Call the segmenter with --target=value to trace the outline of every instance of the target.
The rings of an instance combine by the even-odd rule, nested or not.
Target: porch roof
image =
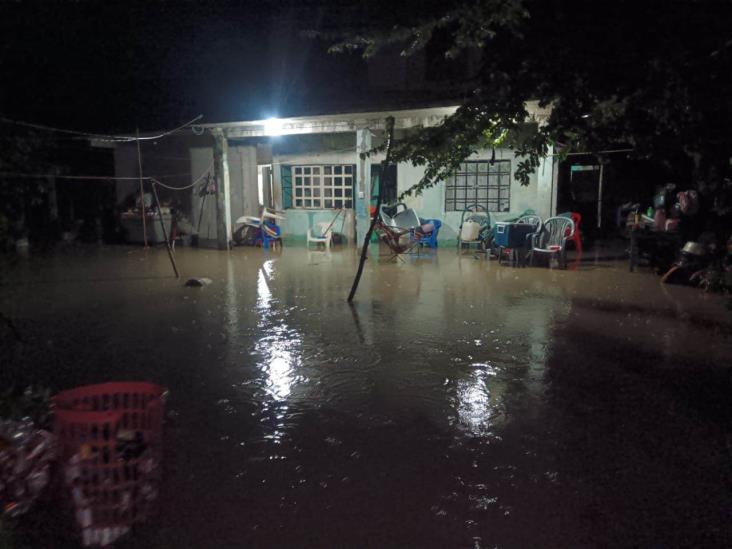
[[[396,129],[436,126],[449,116],[456,112],[456,106],[401,110],[335,114],[247,121],[201,124],[200,127],[222,132],[225,137],[230,138],[329,133],[354,132],[360,129],[368,128],[374,130],[384,129],[385,119],[389,116],[394,116]],[[530,120],[543,123],[550,113],[550,107],[540,108],[537,102],[533,101],[526,104]]]

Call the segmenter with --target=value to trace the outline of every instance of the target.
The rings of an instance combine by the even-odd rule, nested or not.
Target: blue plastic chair
[[[270,242],[274,245],[282,243],[281,236],[281,230],[279,226],[266,220],[260,230],[262,245],[263,249],[270,249]]]
[[[424,236],[420,238],[419,243],[420,246],[426,246],[434,249],[438,247],[438,234],[442,224],[441,220],[437,219],[426,219],[426,223],[431,223],[434,227],[432,231],[429,235]]]

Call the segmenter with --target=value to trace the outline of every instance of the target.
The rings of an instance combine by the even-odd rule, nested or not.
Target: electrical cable
[[[203,118],[203,115],[199,115],[192,120],[173,129],[160,133],[156,135],[139,137],[135,136],[107,134],[101,134],[65,129],[44,125],[15,120],[0,116],[0,122],[26,127],[39,130],[61,133],[85,137],[86,138],[97,139],[101,141],[122,142],[148,141],[162,138],[191,125]]]

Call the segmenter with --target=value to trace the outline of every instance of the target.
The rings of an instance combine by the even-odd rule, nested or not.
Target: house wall
[[[253,216],[259,215],[256,146],[229,146],[228,153],[228,159],[230,183],[230,191],[231,217],[233,221],[244,215]]]
[[[230,207],[232,223],[236,227],[236,220],[242,216],[259,216],[259,208],[257,178],[257,165],[256,146],[229,145],[227,155],[230,196]],[[199,196],[200,185],[195,187],[192,197],[192,219],[194,227],[199,228],[199,239],[204,245],[213,244],[217,237],[216,232],[216,202],[215,195]],[[189,151],[191,173],[200,174],[209,172],[213,175],[213,147],[192,147]]]
[[[529,185],[523,186],[515,179],[514,174],[517,161],[512,150],[496,149],[496,160],[511,159],[510,210],[507,212],[490,212],[492,221],[499,221],[512,218],[528,209],[533,209],[544,219],[553,215],[552,206],[552,191],[557,192],[552,187],[552,156],[545,157],[535,173],[531,174]],[[443,183],[439,183],[419,196],[408,197],[404,203],[416,210],[422,218],[439,218],[443,223],[438,240],[456,240],[462,215],[461,211],[445,212],[445,187]],[[400,193],[417,183],[424,174],[424,167],[403,163],[397,166],[398,192]],[[490,160],[492,151],[483,150],[471,156],[468,160]]]
[[[175,198],[194,226],[199,229],[199,238],[203,245],[216,242],[216,220],[215,195],[209,195],[204,199],[199,194],[208,174],[213,175],[213,149],[209,140],[189,137],[158,146],[147,143],[143,148],[143,175],[158,177],[167,184],[183,187],[199,180],[193,188],[179,191],[160,190],[161,201]],[[335,224],[335,231],[344,233],[351,241],[362,238],[368,225],[367,207],[370,194],[370,166],[380,162],[384,157],[377,155],[362,161],[356,151],[357,139],[355,133],[335,135],[339,141],[328,142],[333,136],[298,144],[294,147],[282,146],[272,154],[273,182],[273,201],[277,209],[282,209],[281,166],[301,164],[351,164],[357,167],[354,192],[354,208],[345,219],[341,217]],[[554,214],[556,207],[556,165],[551,154],[543,160],[527,186],[520,185],[513,176],[517,162],[512,150],[496,150],[496,159],[511,159],[511,195],[509,212],[490,212],[494,221],[512,217],[531,207],[544,219]],[[227,158],[229,177],[231,218],[233,222],[243,215],[259,216],[256,144],[230,139]],[[440,183],[417,197],[409,197],[404,201],[424,218],[437,218],[443,221],[439,241],[456,240],[462,212],[444,212],[444,184]],[[333,210],[288,209],[282,227],[286,239],[304,241],[308,230],[320,222],[331,222],[336,214]],[[119,177],[138,177],[137,152],[135,144],[125,144],[114,149],[115,175]],[[398,192],[402,192],[418,182],[424,174],[424,167],[403,163],[397,166]],[[117,198],[119,203],[132,194],[139,192],[139,181],[117,181]],[[472,156],[470,160],[490,160],[490,151],[484,150]],[[332,153],[324,151],[330,146],[341,147]],[[367,136],[358,132],[362,139]]]
[[[281,178],[281,165],[316,164],[351,164],[358,165],[359,159],[354,147],[353,151],[329,152],[319,153],[315,152],[273,155],[273,198],[276,209],[283,209]],[[282,223],[282,230],[288,240],[301,241],[306,239],[307,231],[321,221],[330,223],[334,218],[336,211],[329,209],[303,209],[291,208],[286,210],[286,218]],[[346,219],[342,214],[334,226],[336,232],[352,237],[355,233],[355,220],[353,214],[349,214]],[[356,174],[355,186],[358,186],[358,174]],[[360,199],[357,194],[354,199],[357,203]]]
[[[544,159],[535,173],[531,175],[529,185],[523,186],[513,177],[517,161],[512,150],[496,150],[496,160],[511,159],[510,210],[507,212],[491,212],[492,221],[498,221],[511,218],[528,209],[533,209],[544,219],[553,215],[556,202],[556,185],[552,184],[553,164],[551,155]],[[416,210],[420,217],[441,219],[443,223],[439,237],[439,241],[453,241],[457,238],[462,212],[445,212],[445,188],[443,182],[438,184],[419,195],[406,198],[405,203]],[[280,165],[312,164],[359,164],[360,160],[355,151],[339,153],[313,153],[288,155],[284,154],[275,156],[274,185],[275,204],[277,208],[282,209],[281,172]],[[283,224],[283,230],[290,239],[301,240],[305,238],[307,230],[319,222],[333,220],[334,213],[330,210],[293,209],[286,210],[286,220]],[[400,163],[397,167],[397,186],[399,194],[417,183],[424,174],[425,168],[421,166],[413,166],[409,163]],[[490,160],[492,151],[484,150],[470,157],[469,160]],[[366,204],[366,199],[359,198],[356,188],[356,209]],[[371,165],[379,162],[383,159],[378,155],[366,160]],[[359,223],[358,238],[362,238],[365,227]],[[369,196],[369,186],[365,184],[365,197]],[[367,175],[371,170],[364,170]],[[340,226],[340,219],[335,226]]]

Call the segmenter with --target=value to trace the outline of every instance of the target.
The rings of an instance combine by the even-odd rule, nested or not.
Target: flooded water
[[[2,265],[0,310],[30,337],[34,366],[16,375],[61,389],[84,383],[131,379],[151,380],[169,388],[161,514],[122,545],[147,548],[274,547],[554,548],[567,547],[730,547],[732,543],[732,374],[732,315],[722,298],[684,287],[663,287],[652,273],[628,273],[626,262],[585,262],[575,271],[515,269],[447,249],[398,262],[369,259],[353,308],[345,303],[357,262],[355,251],[313,252],[291,247],[278,254],[247,248],[224,252],[180,248],[176,254],[183,277],[204,276],[214,280],[207,288],[187,288],[173,277],[164,251],[133,248],[91,248]]]

